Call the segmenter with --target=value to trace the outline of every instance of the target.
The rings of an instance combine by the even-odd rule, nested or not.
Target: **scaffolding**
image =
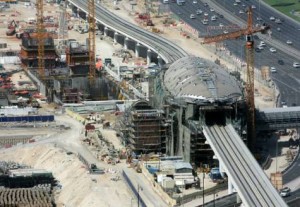
[[[148,102],[142,101],[138,101],[138,103],[133,104],[133,106],[125,112],[124,120],[122,120],[120,124],[121,128],[120,132],[123,136],[125,143],[133,151],[139,154],[144,154],[153,152],[158,153],[166,153],[166,139],[168,130],[167,129],[166,119],[165,119],[163,110],[154,109],[149,106]]]

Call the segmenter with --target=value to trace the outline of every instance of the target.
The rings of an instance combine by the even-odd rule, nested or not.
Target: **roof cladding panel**
[[[174,97],[180,98],[181,97],[188,98],[209,100],[211,101],[222,100],[230,98],[238,98],[242,96],[241,90],[236,79],[228,73],[220,66],[212,62],[199,57],[191,56],[187,57],[184,57],[174,62],[165,73],[164,83],[166,87]]]

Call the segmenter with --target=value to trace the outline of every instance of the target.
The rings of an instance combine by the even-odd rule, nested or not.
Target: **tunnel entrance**
[[[224,125],[222,126],[226,125],[226,115],[225,111],[210,111],[205,113],[205,124],[209,126],[214,125]]]
[[[230,120],[232,110],[233,110],[231,106],[203,106],[205,107],[200,107],[200,116],[202,116],[203,122],[208,126],[216,125],[220,125],[225,126],[228,120],[229,118]]]

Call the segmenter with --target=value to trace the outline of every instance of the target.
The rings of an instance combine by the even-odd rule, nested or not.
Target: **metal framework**
[[[252,16],[253,12],[251,7],[249,7],[248,11],[247,28],[225,34],[218,35],[209,37],[204,37],[203,44],[207,43],[218,42],[225,40],[232,39],[236,39],[242,36],[246,36],[246,42],[245,46],[246,58],[247,67],[246,76],[247,74],[246,81],[246,102],[248,107],[247,116],[247,133],[248,141],[250,141],[249,145],[250,149],[254,147],[255,139],[255,114],[254,91],[254,57],[253,46],[254,48],[253,34],[259,32],[264,33],[271,27],[267,26],[257,27],[253,27],[253,23]]]
[[[45,54],[44,47],[44,32],[45,32],[43,16],[43,0],[37,0],[36,3],[37,15],[36,13],[37,23],[37,31],[38,49],[38,72],[41,80],[43,80],[45,77],[45,65],[44,58]]]
[[[88,3],[88,14],[89,32],[89,71],[89,75],[88,77],[90,82],[90,86],[94,85],[95,81],[96,70],[95,65],[95,29],[96,25],[95,20],[95,5],[94,0],[89,0]]]

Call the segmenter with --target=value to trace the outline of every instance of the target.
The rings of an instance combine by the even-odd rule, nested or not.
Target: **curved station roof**
[[[176,98],[185,98],[205,100],[212,102],[231,99],[237,99],[242,96],[242,92],[236,79],[227,72],[220,66],[215,63],[202,58],[193,56],[185,57],[178,60],[171,64],[169,68],[166,72],[164,78],[164,83],[168,91]]]

